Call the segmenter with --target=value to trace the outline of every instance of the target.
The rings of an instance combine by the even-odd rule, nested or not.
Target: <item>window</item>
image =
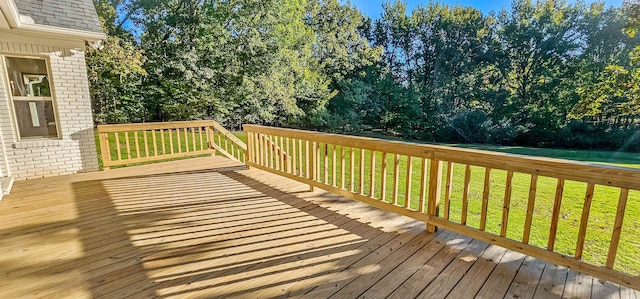
[[[9,57],[5,57],[5,61],[8,78],[9,88],[11,91],[12,102],[19,134],[20,138],[58,138],[58,127],[54,111],[54,105],[50,83],[50,75],[48,71],[47,64],[45,59]]]

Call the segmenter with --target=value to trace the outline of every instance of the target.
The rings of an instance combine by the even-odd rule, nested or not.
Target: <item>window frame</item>
[[[52,74],[50,61],[50,57],[45,55],[31,55],[8,53],[0,53],[0,65],[3,69],[4,83],[8,102],[11,112],[12,125],[14,126],[14,131],[15,137],[17,142],[24,141],[53,140],[62,140],[62,134],[55,89],[55,85]],[[13,58],[34,59],[43,60],[46,68],[51,96],[47,97],[14,96],[12,93],[6,59],[7,57]],[[50,102],[53,108],[56,127],[56,137],[37,136],[31,137],[22,137],[18,123],[18,116],[15,108],[14,101],[26,102],[31,101],[29,100],[39,102]]]

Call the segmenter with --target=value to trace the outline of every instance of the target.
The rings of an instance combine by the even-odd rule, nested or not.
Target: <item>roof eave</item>
[[[101,32],[93,32],[74,29],[70,29],[44,25],[34,24],[23,24],[17,29],[26,31],[35,32],[48,35],[49,36],[54,36],[68,38],[75,38],[82,39],[88,41],[95,41],[102,40],[106,38],[105,34]]]
[[[30,22],[24,22],[24,19],[31,20],[20,15],[18,9],[13,0],[0,0],[0,9],[4,15],[7,22],[12,29],[13,30],[44,34],[51,36],[66,38],[76,38],[88,41],[97,41],[106,38],[105,34],[101,32],[95,32],[73,29],[37,24]]]

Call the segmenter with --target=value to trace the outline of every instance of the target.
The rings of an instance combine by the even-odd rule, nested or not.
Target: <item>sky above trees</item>
[[[503,8],[510,8],[512,1],[510,0],[495,0],[491,1],[481,0],[442,0],[438,1],[433,1],[453,5],[471,6],[478,9],[485,13],[492,11],[497,11]],[[356,6],[359,10],[373,19],[377,19],[381,16],[383,2],[395,2],[392,0],[350,0],[352,4]],[[425,5],[429,4],[429,0],[405,0],[408,10],[409,11],[421,4]],[[606,6],[620,6],[623,0],[605,0]],[[586,3],[591,3],[597,1],[591,0],[587,0]],[[572,3],[577,1],[567,1]]]

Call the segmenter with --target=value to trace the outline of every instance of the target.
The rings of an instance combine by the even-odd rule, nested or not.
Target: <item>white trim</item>
[[[20,15],[18,9],[13,0],[0,0],[0,9],[2,9],[2,11],[10,26],[15,28],[20,27],[21,23],[20,19]]]
[[[12,123],[14,127],[15,140],[19,142],[24,141],[58,140],[62,140],[62,131],[57,102],[55,96],[55,84],[54,82],[51,68],[50,57],[46,56],[32,55],[26,55],[0,54],[0,66],[3,70],[5,79],[6,92],[12,118]],[[40,59],[45,61],[45,65],[47,69],[47,75],[49,79],[50,89],[51,95],[50,100],[52,104],[55,120],[57,137],[52,137],[41,136],[39,137],[22,137],[20,131],[17,118],[16,110],[14,106],[14,97],[12,93],[7,66],[5,61],[6,57]],[[34,98],[38,100],[38,97]],[[18,99],[19,102],[22,99]]]
[[[47,46],[60,48],[61,50],[68,49],[74,49],[84,51],[85,47],[85,41],[79,38],[73,38],[68,36],[64,36],[59,38],[52,38],[51,34],[41,32],[29,31],[18,29],[11,30],[0,30],[0,42],[15,43],[19,43],[33,45]],[[13,52],[22,53],[18,51],[10,51]]]
[[[80,30],[63,28],[45,25],[35,24],[23,24],[15,30],[27,32],[47,33],[47,36],[54,37],[73,37],[89,41],[97,41],[106,38],[106,35],[103,33],[98,33]]]

